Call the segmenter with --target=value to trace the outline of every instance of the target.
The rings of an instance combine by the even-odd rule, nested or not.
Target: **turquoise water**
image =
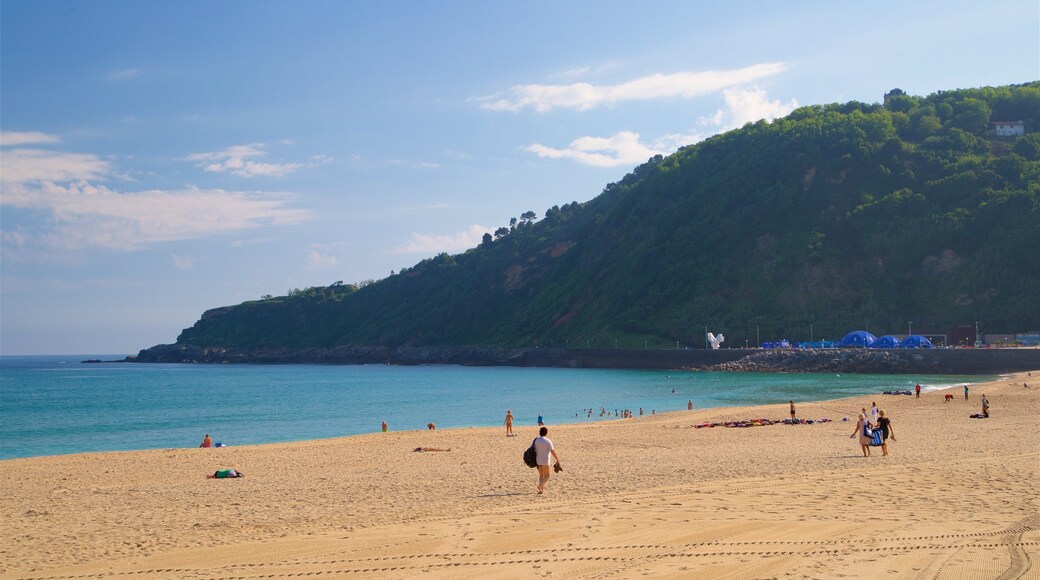
[[[516,427],[533,426],[541,413],[548,424],[599,421],[598,409],[625,409],[664,412],[684,409],[691,398],[697,408],[810,401],[910,388],[917,382],[930,389],[984,381],[993,377],[736,373],[534,368],[434,366],[208,365],[110,363],[78,364],[86,358],[119,359],[122,355],[65,357],[0,357],[0,459],[95,451],[188,447],[198,445],[206,432],[217,442],[236,445],[317,439],[377,431],[384,419],[392,430],[423,429],[432,420],[439,428],[501,425],[507,408],[513,411]],[[585,408],[597,409],[591,419],[581,412]]]

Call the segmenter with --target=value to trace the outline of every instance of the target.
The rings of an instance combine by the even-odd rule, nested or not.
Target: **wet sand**
[[[760,417],[779,420],[788,417],[787,405],[697,410],[549,428],[565,469],[550,480],[545,496],[535,494],[536,473],[520,460],[537,428],[516,425],[517,437],[505,438],[504,427],[393,432],[297,443],[217,449],[182,449],[88,454],[0,461],[0,577],[293,578],[302,576],[405,578],[418,576],[462,578],[513,577],[591,578],[669,577],[1040,578],[1040,371],[972,388],[969,402],[958,389],[907,396],[876,395],[816,403],[797,402],[800,418],[831,418],[828,424],[693,429],[694,424]],[[886,458],[877,447],[867,459],[851,435],[858,410],[873,401],[889,413],[896,437]],[[247,477],[230,480],[206,479],[206,475],[233,466]],[[990,419],[969,419],[980,410],[983,392],[991,401]],[[451,452],[413,452],[416,447],[452,448]]]

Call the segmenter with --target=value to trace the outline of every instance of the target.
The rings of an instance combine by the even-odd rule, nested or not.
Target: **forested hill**
[[[840,338],[846,331],[865,328],[876,334],[905,332],[910,321],[915,332],[947,332],[952,325],[979,322],[987,333],[1040,330],[1040,81],[1023,85],[946,91],[924,97],[896,96],[883,105],[856,102],[802,107],[783,119],[755,123],[644,163],[590,201],[551,207],[539,220],[529,211],[477,247],[457,255],[443,254],[363,287],[338,283],[208,311],[178,338],[178,345],[245,349],[334,347],[343,345],[675,348],[676,343],[703,347],[705,329],[726,334],[728,347],[771,338]],[[995,121],[1024,121],[1026,136],[997,136]]]

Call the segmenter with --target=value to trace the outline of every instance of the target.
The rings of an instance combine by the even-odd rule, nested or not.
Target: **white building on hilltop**
[[[995,121],[992,123],[996,136],[1004,136],[1008,137],[1013,136],[1021,136],[1025,134],[1024,121]]]

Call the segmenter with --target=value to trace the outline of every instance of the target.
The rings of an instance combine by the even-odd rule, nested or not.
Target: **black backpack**
[[[531,446],[524,452],[523,457],[524,463],[529,467],[533,468],[537,466],[537,453],[533,440]]]

